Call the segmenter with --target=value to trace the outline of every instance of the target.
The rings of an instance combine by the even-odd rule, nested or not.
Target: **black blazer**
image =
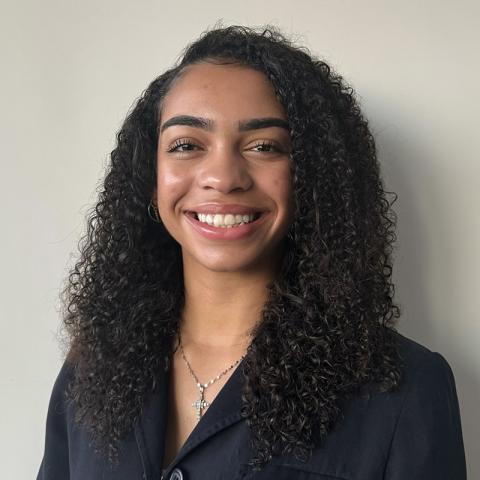
[[[163,372],[156,389],[146,401],[141,419],[122,443],[119,466],[112,471],[106,461],[95,456],[90,448],[88,434],[74,423],[74,407],[65,401],[63,393],[72,371],[66,364],[62,367],[54,386],[47,416],[45,450],[37,480],[132,480],[136,479],[151,480],[171,479],[176,480],[213,480],[218,479],[333,480],[463,480],[467,478],[459,408],[454,379],[450,366],[442,356],[397,333],[401,353],[406,363],[405,378],[400,388],[393,393],[374,393],[369,398],[360,395],[345,403],[344,417],[329,435],[323,446],[316,448],[310,461],[303,463],[292,456],[275,457],[261,472],[252,473],[245,467],[251,453],[248,446],[248,428],[240,413],[242,379],[240,363],[195,428],[176,458],[165,472],[160,471],[164,449],[168,391],[168,372]]]

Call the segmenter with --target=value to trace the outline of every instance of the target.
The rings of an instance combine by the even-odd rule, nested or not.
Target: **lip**
[[[191,226],[201,235],[209,239],[224,240],[234,240],[246,238],[254,233],[261,225],[267,216],[266,212],[262,212],[259,218],[249,223],[235,227],[228,228],[224,227],[217,227],[198,221],[191,213],[191,211],[187,211],[183,213]]]
[[[206,203],[184,209],[184,213],[191,212],[209,214],[223,214],[228,213],[237,214],[241,214],[243,215],[253,213],[263,213],[265,212],[257,207],[245,205],[237,204]]]

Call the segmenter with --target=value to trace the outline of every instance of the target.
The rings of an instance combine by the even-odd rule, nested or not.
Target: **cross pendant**
[[[202,387],[200,390],[200,398],[196,401],[192,403],[192,405],[196,410],[196,414],[197,420],[200,420],[202,414],[202,410],[206,409],[209,405],[209,404],[204,398],[204,390]]]

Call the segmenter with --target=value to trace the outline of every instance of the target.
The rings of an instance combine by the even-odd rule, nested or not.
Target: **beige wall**
[[[479,419],[476,408],[480,403],[480,339],[478,282],[480,233],[480,168],[478,160],[478,87],[480,83],[478,57],[480,8],[472,1],[281,1],[189,1],[179,2],[104,0],[21,2],[2,2],[0,26],[1,62],[1,181],[2,234],[0,238],[1,281],[0,316],[0,407],[2,479],[30,479],[35,477],[42,453],[47,405],[53,382],[61,363],[61,352],[55,336],[59,324],[58,292],[84,225],[84,214],[95,198],[95,189],[116,133],[129,106],[152,79],[170,65],[187,43],[216,21],[254,25],[275,23],[337,68],[356,89],[376,135],[387,186],[398,193],[399,235],[395,275],[399,300],[405,314],[399,331],[443,354],[451,364],[457,380],[470,478],[480,478]]]

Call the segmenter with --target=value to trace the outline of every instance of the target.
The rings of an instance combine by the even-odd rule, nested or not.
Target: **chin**
[[[212,264],[203,264],[204,268],[208,269],[208,270],[220,273],[229,273],[253,271],[258,269],[258,263],[256,267],[255,262],[241,263],[227,263],[223,262],[219,263],[215,262],[210,263]]]

